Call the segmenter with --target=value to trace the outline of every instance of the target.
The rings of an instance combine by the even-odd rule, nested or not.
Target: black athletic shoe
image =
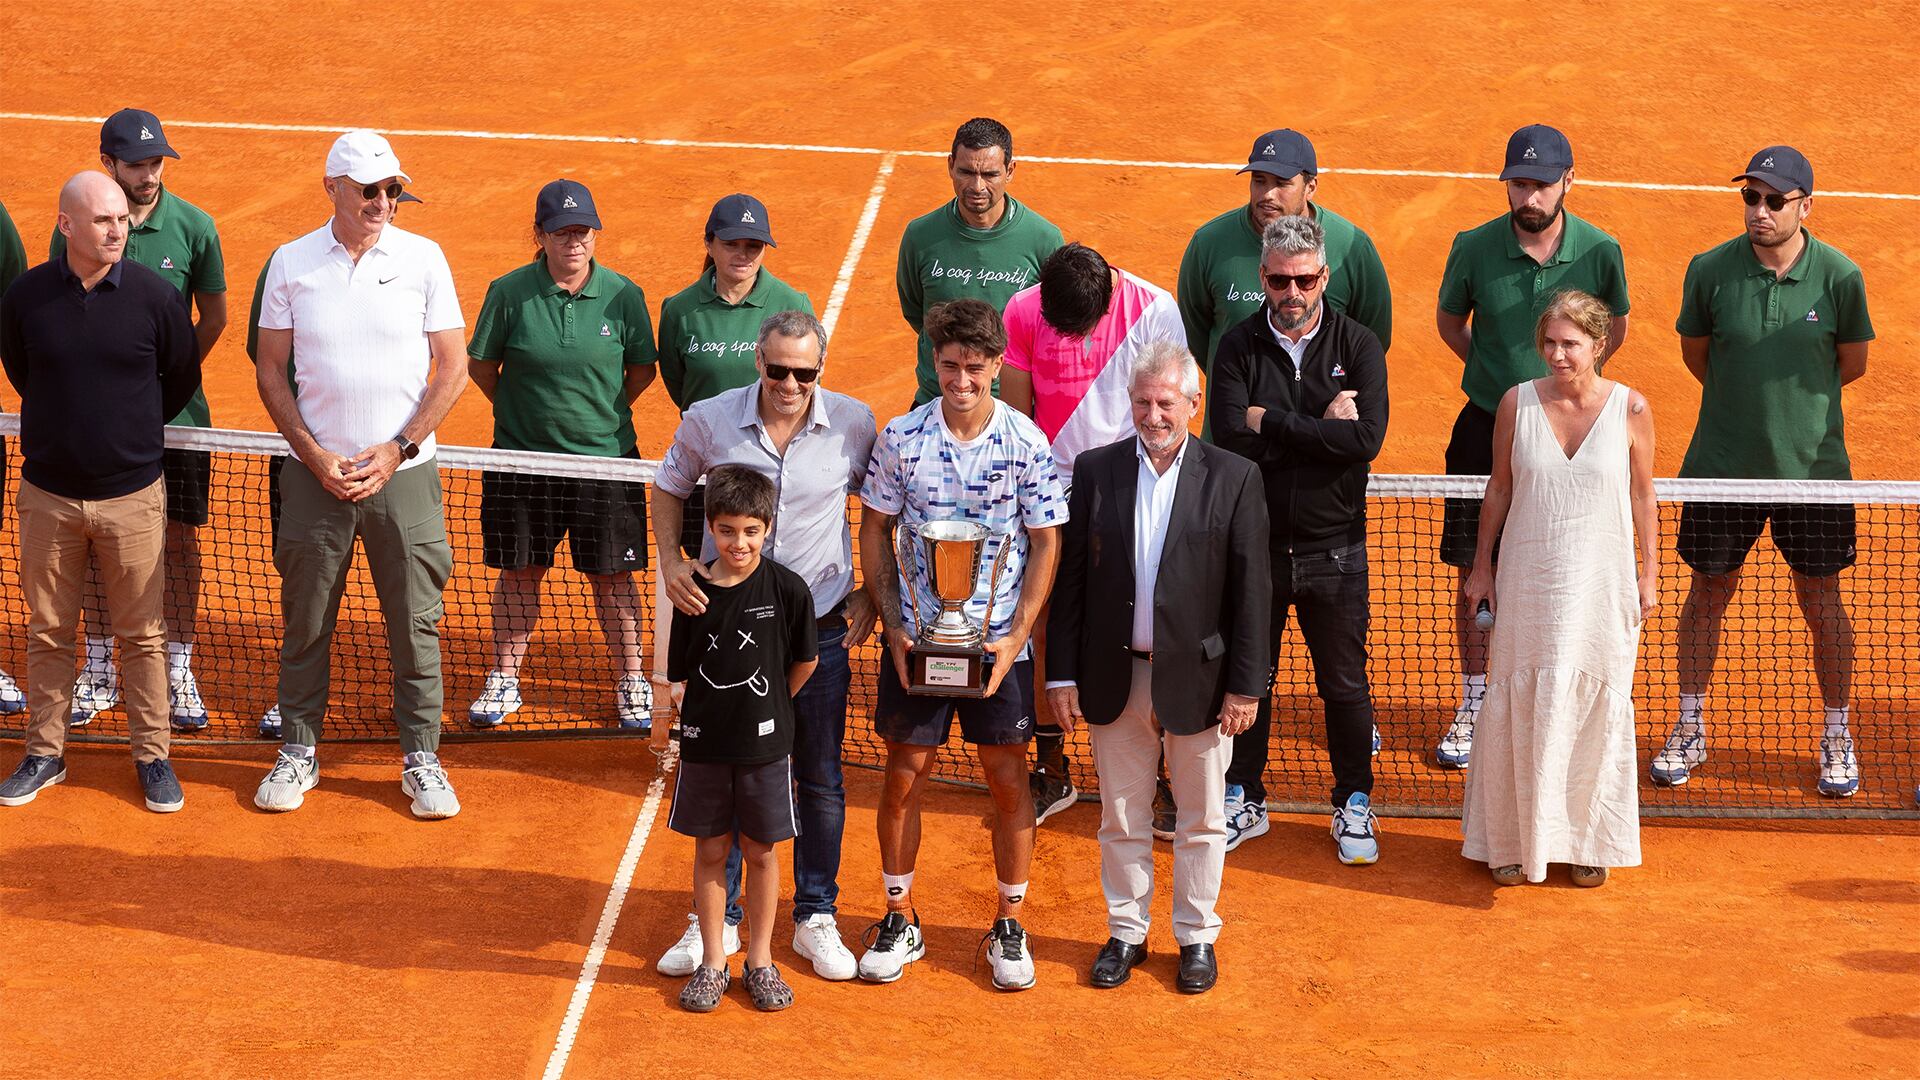
[[[1157,783],[1153,805],[1151,831],[1156,839],[1170,842],[1175,838],[1177,818],[1175,806],[1168,781],[1163,776]]]
[[[1030,774],[1030,784],[1035,811],[1035,824],[1040,824],[1049,817],[1070,807],[1077,801],[1078,792],[1063,770],[1057,770],[1045,765],[1039,765]]]

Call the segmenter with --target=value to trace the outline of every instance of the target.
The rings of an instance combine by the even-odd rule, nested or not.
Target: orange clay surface
[[[171,124],[170,188],[215,215],[225,244],[235,324],[207,362],[207,385],[219,425],[266,429],[241,345],[246,296],[269,250],[325,221],[318,179],[329,134],[186,128],[177,121],[447,129],[942,150],[961,118],[991,114],[1011,124],[1019,155],[1230,162],[1265,128],[1292,125],[1313,137],[1324,169],[1319,198],[1372,234],[1395,286],[1394,415],[1380,470],[1435,473],[1459,399],[1458,364],[1431,332],[1433,299],[1450,237],[1505,209],[1493,181],[1343,174],[1344,168],[1496,172],[1507,132],[1540,120],[1569,132],[1583,179],[1721,185],[1759,145],[1788,140],[1810,154],[1824,190],[1916,192],[1912,8],[1856,5],[1779,17],[1747,6],[1700,3],[1235,5],[1229,4],[869,5],[798,2],[752,12],[681,3],[305,5],[193,1],[144,10],[23,0],[0,7],[0,111],[90,116],[137,104]],[[1080,985],[1103,931],[1093,808],[1079,807],[1042,829],[1028,911],[1041,987],[997,996],[972,962],[993,889],[975,792],[933,790],[917,886],[930,957],[894,987],[829,986],[792,967],[783,916],[775,947],[800,1000],[784,1017],[751,1016],[738,993],[712,1018],[684,1016],[650,963],[682,928],[691,844],[655,822],[565,1073],[570,1076],[781,1074],[1739,1076],[1912,1075],[1920,1050],[1920,841],[1913,824],[1648,824],[1646,863],[1591,894],[1553,883],[1496,894],[1446,821],[1388,821],[1383,864],[1360,871],[1335,864],[1322,817],[1284,819],[1231,857],[1223,898],[1222,986],[1199,1000],[1173,994],[1163,892],[1149,968],[1104,997]],[[267,749],[182,749],[189,809],[164,819],[140,810],[123,748],[75,747],[68,784],[0,818],[0,1078],[92,1076],[520,1077],[542,1074],[655,761],[641,745],[605,741],[451,748],[465,814],[436,826],[406,816],[392,747],[327,748],[322,786],[298,815],[267,819],[249,804]],[[427,202],[401,219],[447,248],[470,321],[490,279],[525,261],[532,193],[559,174],[590,183],[606,224],[599,255],[660,301],[694,277],[706,208],[736,189],[767,201],[781,245],[767,264],[825,308],[880,162],[878,155],[397,136],[394,143]],[[1659,473],[1677,469],[1698,403],[1671,330],[1686,258],[1740,231],[1733,192],[1639,191],[1576,185],[1567,205],[1622,241],[1633,300],[1632,335],[1608,373],[1648,393],[1660,427]],[[1820,196],[1811,225],[1864,267],[1879,340],[1846,405],[1856,476],[1911,479],[1920,203]],[[1114,262],[1169,287],[1191,229],[1245,196],[1231,171],[1027,163],[1010,190]],[[895,242],[904,223],[950,195],[938,158],[899,157],[838,324],[826,381],[892,415],[910,397],[912,342],[892,293]],[[0,195],[38,258],[62,179],[95,163],[96,124],[0,119]],[[851,941],[878,912],[873,774],[851,776],[841,925]],[[675,417],[659,388],[637,404],[643,454],[665,449]],[[441,433],[449,444],[489,441],[487,403],[470,391]]]

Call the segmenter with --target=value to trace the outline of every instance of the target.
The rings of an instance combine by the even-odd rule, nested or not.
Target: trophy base
[[[986,650],[980,645],[945,645],[922,640],[913,645],[908,654],[908,679],[907,692],[916,695],[980,699],[986,697],[986,684],[990,676],[991,667]]]

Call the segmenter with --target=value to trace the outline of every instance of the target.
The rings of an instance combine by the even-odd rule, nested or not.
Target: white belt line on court
[[[373,129],[392,136],[509,141],[540,141],[644,146],[666,148],[759,150],[778,152],[936,158],[946,158],[947,151],[782,143],[475,130],[380,127]],[[1231,171],[1241,168],[1239,163],[1144,160],[1036,155],[1017,159],[1037,163],[1144,169]],[[337,134],[353,125],[289,124],[213,121],[168,120],[169,127],[202,129]],[[1320,173],[1398,178],[1496,180],[1498,174],[1434,170],[1326,167]],[[1579,178],[1580,186],[1614,189],[1728,194],[1733,190],[1728,185],[1642,182]],[[99,124],[105,117],[0,111],[0,120]],[[1920,194],[1910,193],[1823,190],[1815,193],[1822,197],[1898,201],[1920,201]]]
[[[878,212],[898,156],[889,152],[882,157],[869,195],[850,241],[850,245],[834,283],[822,320],[822,324],[830,342],[840,313],[848,296],[854,275],[877,218]]]
[[[644,849],[663,797],[666,778],[676,765],[677,754],[671,750],[658,758],[655,771],[603,907],[595,934],[585,959],[543,1076],[543,1080],[560,1080],[572,1051],[586,1007],[633,878],[637,863]]]

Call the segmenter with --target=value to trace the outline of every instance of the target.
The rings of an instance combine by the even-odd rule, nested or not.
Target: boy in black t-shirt
[[[743,849],[748,935],[744,981],[756,1007],[770,1012],[792,1004],[792,994],[771,961],[771,937],[779,893],[779,872],[772,845],[796,836],[791,763],[794,723],[793,697],[817,666],[812,596],[801,576],[760,554],[775,514],[776,494],[771,480],[743,466],[720,466],[707,475],[705,513],[719,556],[703,570],[706,610],[695,616],[673,611],[667,672],[680,713],[682,750],[668,827],[696,839],[693,898],[705,956],[679,996],[683,1007],[700,1013],[715,1009],[731,982],[723,939],[726,898],[725,865],[735,836]]]

